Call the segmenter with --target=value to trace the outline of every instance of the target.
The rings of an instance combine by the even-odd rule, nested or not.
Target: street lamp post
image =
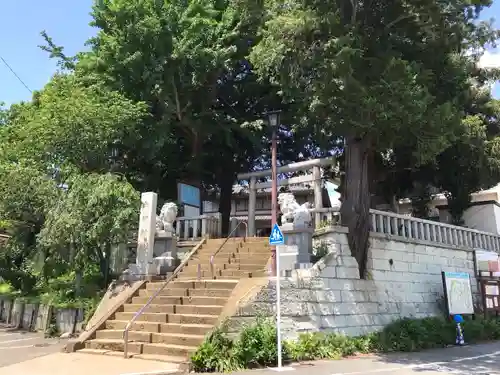
[[[272,202],[271,208],[272,212],[272,229],[277,223],[277,185],[278,187],[277,178],[277,133],[280,123],[280,111],[267,112],[269,123],[272,129],[271,158],[271,164],[272,192],[271,196]],[[272,264],[273,276],[276,276],[276,319],[278,360],[276,371],[283,371],[282,362],[281,324],[280,283],[279,256],[276,246],[272,246]]]
[[[271,227],[272,229],[277,222],[277,130],[280,124],[280,111],[270,111],[272,112],[267,112],[268,120],[272,130],[271,155],[271,175],[272,183],[271,198],[272,202],[271,207]],[[272,268],[273,276],[277,275],[278,270],[276,270],[276,248],[274,245],[272,248]]]

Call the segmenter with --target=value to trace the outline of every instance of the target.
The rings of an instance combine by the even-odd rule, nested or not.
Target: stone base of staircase
[[[208,240],[187,263],[174,279],[165,286],[164,282],[151,280],[117,312],[96,333],[94,338],[85,342],[85,347],[81,352],[103,355],[124,356],[124,342],[123,335],[125,327],[134,316],[159,289],[163,288],[159,294],[133,324],[129,332],[128,353],[129,357],[177,363],[183,368],[188,366],[189,358],[203,341],[205,337],[218,323],[222,312],[240,279],[267,275],[265,269],[271,253],[264,238],[241,240],[230,240],[220,249],[222,240]],[[213,263],[209,262],[213,255]]]

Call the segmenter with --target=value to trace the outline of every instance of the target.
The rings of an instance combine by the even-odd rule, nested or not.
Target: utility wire
[[[0,59],[5,65],[19,81],[31,94],[32,92],[32,91],[27,85],[12,68],[2,56],[0,56]]]

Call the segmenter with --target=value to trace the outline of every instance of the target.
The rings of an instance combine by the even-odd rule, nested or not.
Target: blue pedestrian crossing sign
[[[275,224],[271,232],[271,234],[269,238],[269,244],[272,245],[283,245],[284,243],[284,237],[278,225],[279,224]]]

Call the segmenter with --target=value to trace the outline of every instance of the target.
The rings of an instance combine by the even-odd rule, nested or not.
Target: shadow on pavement
[[[500,343],[490,343],[460,347],[452,347],[444,349],[439,349],[416,353],[400,354],[402,353],[394,354],[378,355],[375,359],[376,362],[404,367],[408,366],[414,372],[440,372],[458,374],[483,375],[500,374]]]
[[[27,330],[23,328],[19,328],[15,327],[2,325],[0,323],[0,332],[10,333],[13,332],[21,334],[31,333],[33,332],[27,331]]]

